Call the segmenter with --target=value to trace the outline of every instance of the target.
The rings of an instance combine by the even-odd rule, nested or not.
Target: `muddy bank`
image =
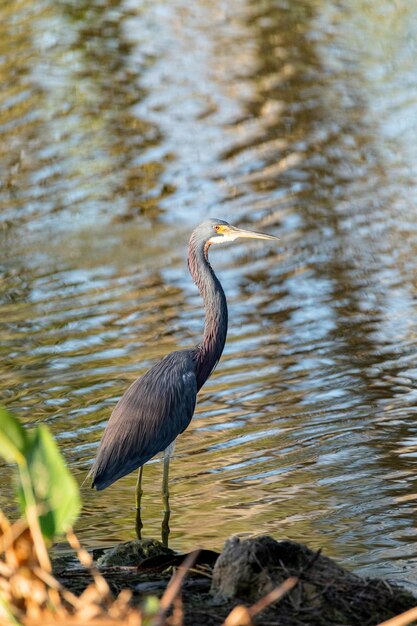
[[[292,580],[293,588],[281,599],[267,606],[253,619],[254,623],[267,626],[307,626],[331,625],[374,626],[417,605],[417,600],[410,592],[384,580],[362,578],[340,567],[335,561],[300,544],[289,541],[277,541],[267,535],[257,538],[241,540],[235,537],[229,539],[220,555],[210,550],[203,550],[194,556],[195,564],[182,585],[182,597],[184,609],[184,624],[190,626],[220,626],[236,605],[252,606],[272,592],[285,581]],[[111,550],[93,552],[95,562],[115,594],[128,587],[133,593],[133,603],[139,606],[146,595],[162,595],[170,580],[174,570],[183,560],[185,555],[179,555],[153,540],[143,540],[120,544]],[[90,573],[82,568],[71,558],[56,559],[54,568],[57,578],[69,589],[79,595],[91,581]]]

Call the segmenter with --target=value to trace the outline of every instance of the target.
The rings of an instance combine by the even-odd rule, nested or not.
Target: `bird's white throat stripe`
[[[237,238],[239,237],[239,234],[228,233],[223,235],[218,235],[211,237],[208,241],[209,244],[219,244],[233,241]]]

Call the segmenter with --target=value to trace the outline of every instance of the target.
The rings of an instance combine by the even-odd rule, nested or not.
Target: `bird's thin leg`
[[[164,509],[164,515],[162,523],[161,533],[162,543],[165,547],[168,547],[168,541],[170,530],[169,525],[170,513],[171,513],[169,501],[169,468],[170,458],[174,448],[174,444],[171,444],[164,452],[163,471],[162,494]]]
[[[170,531],[169,524],[170,515],[169,494],[169,487],[168,483],[169,475],[169,464],[170,458],[169,454],[165,453],[164,457],[163,468],[163,472],[162,493],[164,508],[164,514],[161,529],[161,537],[163,546],[168,547],[168,540]]]
[[[136,508],[139,509],[141,508],[141,499],[143,494],[142,485],[143,467],[145,466],[141,466],[138,472],[138,476],[136,486]]]
[[[167,453],[164,457],[163,468],[163,475],[162,492],[164,508],[164,513],[170,513],[169,496],[169,469],[170,457]]]
[[[143,493],[142,486],[143,465],[139,469],[137,481],[136,486],[136,534],[138,539],[141,540],[141,533],[143,526],[141,515],[141,501]]]

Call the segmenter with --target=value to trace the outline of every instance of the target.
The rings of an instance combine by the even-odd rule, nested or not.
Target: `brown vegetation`
[[[106,566],[100,572],[94,564],[92,556],[80,546],[76,537],[71,532],[66,536],[77,557],[77,567],[61,563],[53,574],[40,564],[31,532],[24,520],[11,525],[4,515],[0,515],[0,548],[3,556],[0,562],[0,621],[1,625],[47,626],[51,624],[63,626],[181,626],[249,626],[260,624],[267,626],[336,625],[376,625],[386,618],[385,626],[404,626],[416,619],[415,599],[411,594],[382,580],[365,580],[343,569],[331,560],[300,545],[289,541],[278,542],[269,537],[244,540],[233,538],[227,542],[224,551],[219,557],[210,551],[193,551],[183,559],[171,553],[162,552],[160,556],[145,559],[140,566]],[[143,592],[153,586],[154,591],[163,592],[160,598],[144,596]],[[179,558],[183,563],[172,572],[172,566]],[[137,542],[132,542],[132,550],[138,552]],[[405,614],[395,617],[396,613],[405,610]],[[122,548],[125,554],[129,546],[125,544]]]

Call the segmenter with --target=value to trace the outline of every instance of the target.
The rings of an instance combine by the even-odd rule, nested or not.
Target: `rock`
[[[408,592],[383,580],[362,578],[344,569],[334,561],[311,550],[304,545],[289,541],[276,541],[267,535],[243,540],[233,537],[226,541],[224,549],[214,566],[211,589],[215,602],[237,601],[252,603],[258,600],[291,576],[299,577],[299,583],[275,605],[271,605],[266,611],[269,620],[279,619],[279,625],[307,624],[311,626],[326,624],[358,626],[365,624],[376,624],[414,606],[417,600]]]
[[[255,600],[269,592],[280,582],[273,571],[274,563],[279,561],[279,555],[277,551],[278,543],[269,536],[263,536],[255,539],[249,539],[241,541],[238,537],[232,537],[225,542],[224,550],[218,558],[214,567],[211,590],[216,599],[246,598],[250,600]]]
[[[125,566],[134,566],[139,564],[145,559],[163,554],[168,555],[174,554],[173,550],[165,547],[159,541],[152,539],[147,539],[143,540],[134,540],[121,543],[106,551],[97,561],[97,567]]]

